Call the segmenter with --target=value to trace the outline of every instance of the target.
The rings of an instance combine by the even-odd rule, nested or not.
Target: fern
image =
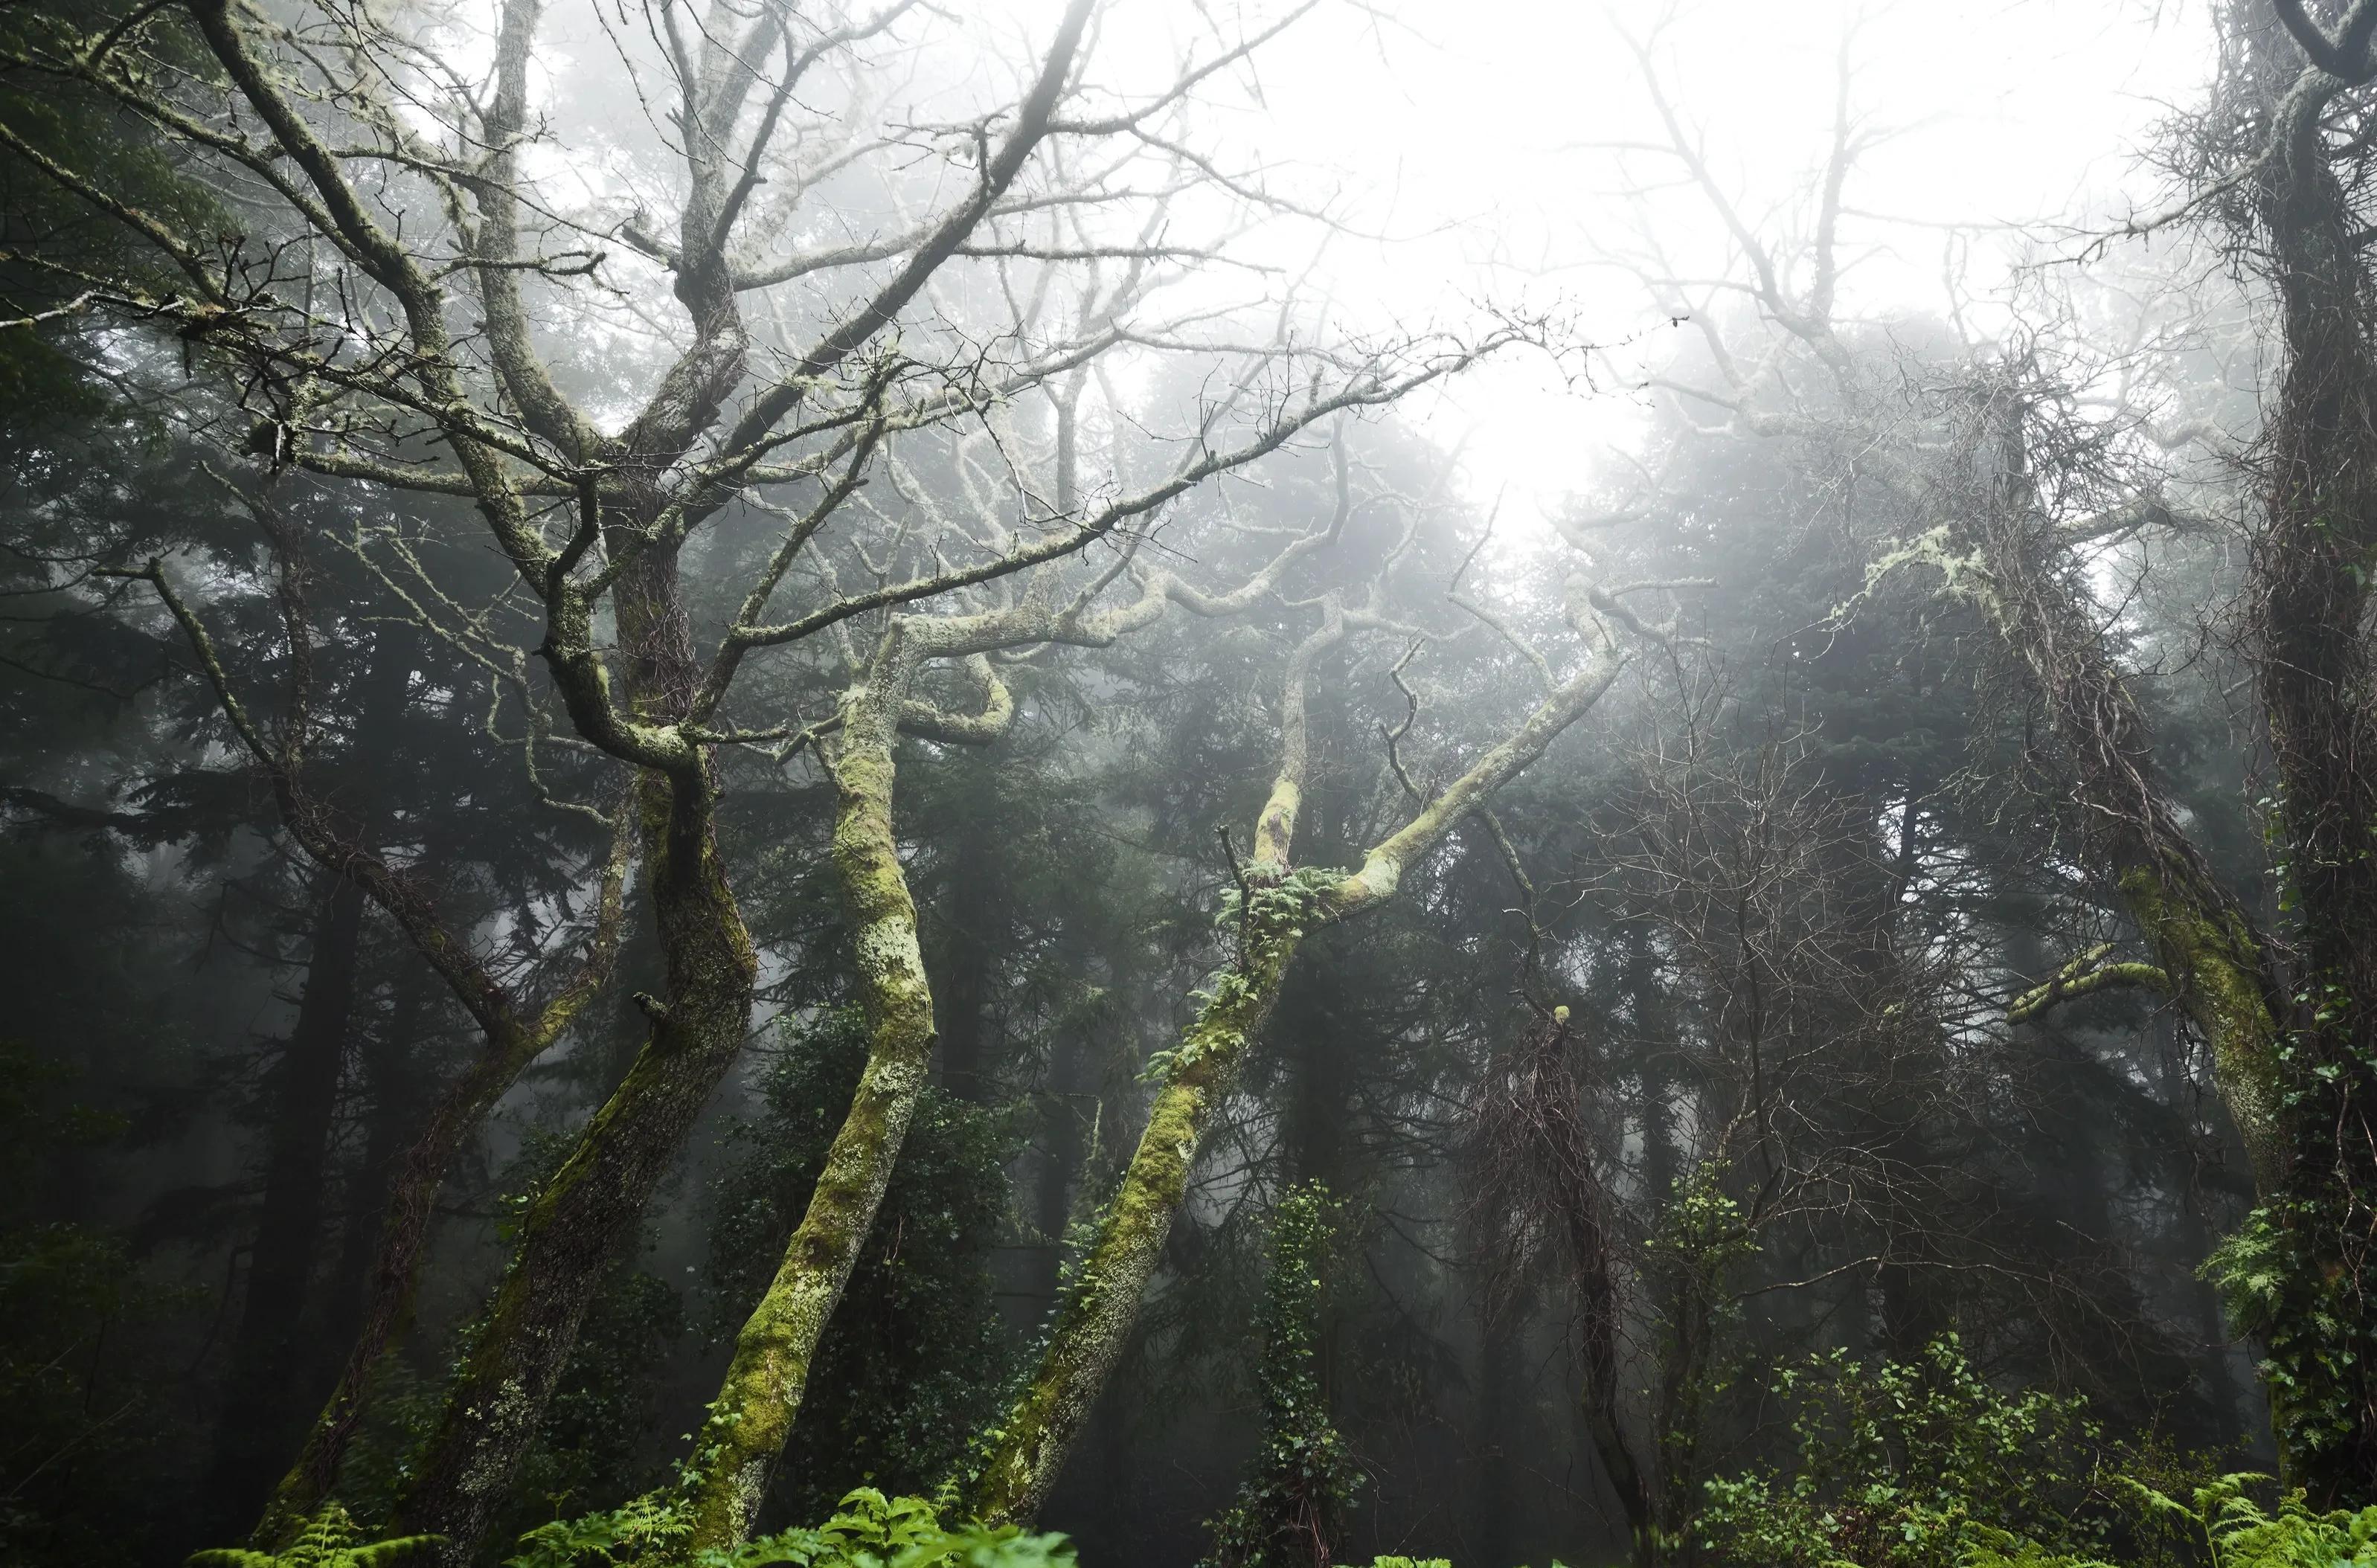
[[[2240,1471],[2192,1490],[2187,1502],[2128,1478],[2117,1478],[2143,1514],[2153,1522],[2174,1528],[2201,1546],[2212,1568],[2377,1568],[2377,1506],[2322,1513],[2311,1512],[2299,1491],[2284,1497],[2274,1513],[2255,1501],[2248,1490],[2267,1477]],[[2112,1568],[2108,1564],[2052,1552],[2010,1533],[1991,1531],[1964,1552],[1959,1568]]]
[[[421,1535],[364,1541],[347,1511],[334,1501],[309,1518],[296,1538],[280,1553],[272,1554],[246,1549],[210,1549],[195,1552],[187,1560],[188,1568],[383,1568],[427,1554],[446,1539],[438,1535]]]
[[[1016,1526],[943,1526],[930,1502],[915,1497],[889,1497],[874,1488],[862,1488],[846,1494],[835,1515],[818,1526],[794,1528],[749,1541],[730,1551],[708,1550],[687,1556],[687,1522],[676,1503],[650,1497],[635,1500],[619,1510],[555,1521],[525,1534],[505,1568],[642,1568],[689,1563],[692,1568],[1075,1568],[1072,1547],[1062,1534],[1027,1534]]]

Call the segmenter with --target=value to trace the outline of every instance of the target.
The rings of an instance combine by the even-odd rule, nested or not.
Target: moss
[[[854,931],[855,968],[869,1029],[868,1061],[807,1206],[773,1280],[738,1335],[735,1352],[699,1437],[689,1472],[690,1551],[734,1548],[746,1538],[798,1411],[815,1353],[874,1219],[926,1082],[936,1033],[931,996],[917,937],[915,908],[898,858],[892,814],[893,766],[888,723],[870,722],[871,695],[861,691],[831,766],[839,799],[831,857]]]
[[[991,1523],[1025,1522],[1036,1512],[1118,1354],[1165,1247],[1201,1142],[1234,1084],[1250,1040],[1267,1017],[1307,928],[1344,879],[1337,873],[1306,872],[1275,887],[1254,889],[1246,911],[1224,909],[1225,923],[1243,914],[1238,961],[1222,974],[1177,1047],[1157,1060],[1163,1081],[1121,1183],[1100,1218],[1091,1251],[1075,1269],[1041,1363],[1000,1427],[985,1434],[973,1490],[978,1516]]]
[[[2135,987],[2168,992],[2171,988],[2170,975],[2158,965],[2129,961],[2104,962],[2113,944],[2107,942],[2092,947],[2063,967],[2047,981],[2022,994],[2006,1008],[2006,1022],[2016,1025],[2033,1020],[2059,1003],[2103,990]]]
[[[2279,1031],[2261,989],[2259,944],[2240,916],[2232,911],[2208,912],[2148,866],[2125,870],[2117,883],[2134,920],[2162,959],[2161,968],[2178,981],[2179,1000],[2213,1051],[2218,1086],[2264,1190],[2275,1183],[2282,1159],[2277,1048]]]
[[[563,1373],[583,1314],[691,1124],[740,1051],[758,959],[724,873],[711,830],[715,794],[700,774],[661,775],[648,770],[639,777],[635,804],[671,998],[627,1075],[522,1216],[515,1253],[450,1395],[436,1432],[413,1467],[414,1485],[399,1504],[398,1518],[407,1528],[448,1535],[456,1559],[469,1557],[536,1435],[546,1402]]]
[[[1433,852],[1451,828],[1535,759],[1607,691],[1627,665],[1624,654],[1604,648],[1533,710],[1523,723],[1367,855],[1359,873],[1284,869],[1303,770],[1299,683],[1291,679],[1284,760],[1258,828],[1257,869],[1265,873],[1224,908],[1222,923],[1238,930],[1237,958],[1219,978],[1179,1045],[1158,1059],[1163,1080],[1141,1141],[1069,1290],[1037,1372],[1017,1398],[1003,1426],[985,1434],[972,1491],[983,1519],[1022,1522],[1036,1511],[1118,1355],[1161,1254],[1200,1146],[1233,1084],[1249,1041],[1269,1014],[1295,953],[1310,926],[1373,908],[1393,896],[1404,869]]]
[[[2092,985],[2171,981],[2180,1003],[2213,1051],[2219,1091],[2250,1152],[2259,1187],[2270,1191],[2281,1170],[2278,1027],[2263,992],[2261,947],[2249,921],[2201,879],[2173,874],[2132,844],[2130,849],[2112,849],[2109,868],[2135,922],[2155,949],[2158,966],[2112,966]],[[1881,553],[1868,566],[1864,588],[1834,613],[1843,616],[1886,577],[1903,568],[1927,564],[1941,573],[1943,595],[1977,607],[2012,650],[2027,663],[2061,719],[2085,732],[2091,726],[2070,714],[2112,715],[2113,736],[2143,740],[2133,702],[2089,631],[2075,645],[2070,629],[2058,633],[2059,617],[2069,606],[2020,587],[2038,576],[2025,560],[1983,540],[1959,551],[1962,530],[1943,523]],[[2150,846],[2177,833],[2151,797],[2143,804],[2084,770],[2079,788],[2112,821]],[[2035,994],[2017,1001],[2016,1009],[2055,999]],[[2080,650],[2059,662],[2049,650],[2069,646]],[[2105,739],[2084,732],[2073,739],[2083,744]]]

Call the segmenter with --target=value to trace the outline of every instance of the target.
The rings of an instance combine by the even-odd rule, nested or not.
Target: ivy
[[[2351,1442],[2359,1431],[2359,1406],[2371,1365],[2377,1365],[2377,1333],[2359,1298],[2360,1282],[2355,1270],[2322,1265],[2333,1256],[2353,1205],[2314,1193],[2281,1194],[2260,1205],[2206,1261],[2204,1273],[2216,1285],[2235,1330],[2258,1341],[2264,1353],[2260,1369],[2272,1396],[2273,1419],[2282,1452],[2294,1460],[2316,1456]]]
[[[1201,1568],[1326,1568],[1359,1476],[1331,1416],[1317,1361],[1327,1265],[1335,1238],[1335,1205],[1324,1185],[1316,1182],[1290,1189],[1274,1210],[1260,1326],[1263,1345],[1259,1374],[1262,1396],[1262,1442],[1232,1507],[1209,1525],[1214,1540]]]

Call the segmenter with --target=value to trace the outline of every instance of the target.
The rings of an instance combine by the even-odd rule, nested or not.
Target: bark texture
[[[1303,689],[1317,653],[1344,635],[1337,607],[1290,662],[1283,704],[1282,765],[1257,826],[1254,861],[1242,892],[1237,951],[1167,1063],[1135,1152],[1073,1277],[1035,1372],[987,1442],[973,1488],[976,1512],[989,1523],[1029,1522],[1045,1502],[1137,1320],[1203,1140],[1214,1123],[1249,1045],[1269,1016],[1299,944],[1313,923],[1360,913],[1393,897],[1404,870],[1432,853],[1454,826],[1535,759],[1607,691],[1627,662],[1583,605],[1581,586],[1577,618],[1592,648],[1587,661],[1503,740],[1368,854],[1356,873],[1287,873],[1308,762]]]
[[[716,846],[714,782],[707,757],[675,769],[645,768],[637,778],[635,803],[649,895],[659,929],[668,999],[644,1001],[653,1026],[632,1066],[524,1215],[513,1256],[396,1515],[400,1533],[442,1535],[446,1562],[469,1562],[533,1440],[601,1278],[633,1236],[646,1203],[743,1046],[758,963]],[[674,559],[647,552],[622,578],[617,607],[633,724],[650,728],[690,700],[696,668]],[[631,553],[637,542],[624,534],[616,548]]]
[[[731,1550],[747,1537],[799,1410],[815,1352],[874,1221],[927,1077],[936,1037],[933,1004],[918,941],[915,907],[898,857],[892,814],[900,682],[896,657],[842,704],[843,729],[830,766],[839,801],[831,859],[852,924],[856,979],[869,1028],[869,1053],[856,1092],[775,1277],[738,1335],[735,1352],[696,1447],[688,1550]]]
[[[2364,265],[2367,236],[2333,159],[2350,159],[2323,122],[2343,89],[2375,77],[2364,6],[2355,6],[2358,37],[2313,53],[2323,67],[2295,74],[2296,49],[2265,17],[2242,34],[2240,67],[2269,103],[2273,154],[2263,162],[2253,197],[2267,247],[2262,265],[2277,291],[2285,363],[2267,420],[2262,527],[2253,555],[2249,615],[2278,791],[2275,827],[2296,919],[2299,973],[2290,1032],[2282,1048],[2287,1166],[2281,1192],[2265,1199],[2243,1241],[2279,1263],[2283,1287],[2272,1297],[2243,1300],[2267,1356],[2286,1478],[2330,1507],[2377,1495],[2377,777],[2367,764],[2377,740],[2377,693],[2370,655],[2371,567],[2377,555],[2377,325]],[[2315,44],[2324,36],[2306,23],[2294,41]],[[2249,1286],[2257,1267],[2230,1270]]]

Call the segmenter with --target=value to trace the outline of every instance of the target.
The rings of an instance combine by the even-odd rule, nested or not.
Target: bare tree
[[[1205,42],[1160,79],[1102,85],[1090,74],[1099,8],[1073,0],[1009,97],[920,118],[896,101],[901,54],[936,38],[930,8],[651,4],[627,19],[589,12],[647,123],[570,125],[543,85],[563,68],[537,0],[506,0],[484,34],[465,18],[201,1],[140,7],[103,31],[52,24],[11,61],[105,94],[226,191],[244,232],[199,232],[123,201],[92,174],[8,136],[10,150],[143,244],[178,280],[162,290],[136,269],[87,280],[121,342],[162,327],[211,374],[216,423],[262,462],[302,670],[304,478],[467,498],[517,579],[496,605],[462,603],[406,537],[351,539],[395,605],[473,662],[520,715],[521,745],[624,764],[635,780],[601,898],[604,960],[630,854],[658,926],[666,976],[641,1053],[523,1216],[514,1253],[398,1514],[467,1558],[532,1436],[595,1283],[744,1040],[758,963],[716,839],[722,748],[817,746],[841,793],[835,859],[859,922],[876,1052],[827,1180],[729,1381],[755,1419],[701,1487],[704,1538],[735,1539],[800,1390],[797,1375],[871,1218],[933,1036],[890,831],[889,743],[902,729],[959,742],[995,735],[1005,698],[989,651],[1102,636],[1094,604],[1171,502],[1339,415],[1393,402],[1523,332],[1328,348],[1276,294],[1277,335],[1246,337],[1225,300],[1171,292],[1278,206],[1198,141],[1193,111],[1304,6]],[[303,720],[278,738],[253,722],[189,593],[165,562],[98,566],[150,587],[192,644],[243,743],[274,779],[292,833],[397,917],[488,1032],[488,1053],[421,1141],[383,1247],[368,1329],[257,1537],[281,1543],[328,1492],[418,1267],[426,1206],[469,1130],[600,983],[601,961],[530,1017],[395,872],[333,835],[302,792]],[[1045,396],[1070,423],[1091,369],[1107,358],[1226,365],[1151,482],[1046,477],[1011,449],[1012,408]],[[969,426],[990,432],[998,527],[869,500],[868,483],[924,453],[951,451]],[[747,667],[815,645],[841,649],[858,676],[829,725],[744,717]],[[781,520],[779,538],[723,625],[699,628],[681,564],[688,546],[754,513]],[[967,670],[985,706],[955,718],[914,695],[917,671],[938,660]],[[1120,564],[1071,577],[1057,568],[1103,540],[1121,543]],[[1201,238],[1177,237],[1192,191],[1214,217]],[[954,617],[906,609],[973,594]]]

